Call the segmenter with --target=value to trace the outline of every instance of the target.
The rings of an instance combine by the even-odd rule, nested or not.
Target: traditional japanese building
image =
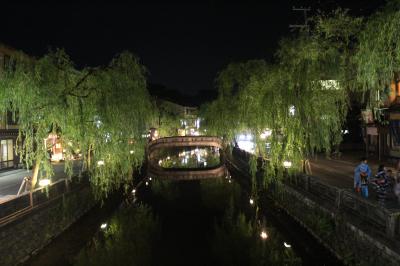
[[[363,132],[366,149],[366,156],[375,155],[379,160],[388,159],[400,159],[400,80],[395,81],[393,81],[388,92],[388,96],[384,104],[380,109],[372,110],[364,110],[362,113],[364,124]]]
[[[7,112],[7,113],[0,114],[0,171],[7,169],[17,168],[19,164],[19,158],[15,151],[16,145],[16,141],[18,134],[18,126],[14,121],[11,113]],[[9,67],[16,52],[17,51],[13,49],[4,45],[0,44],[0,79],[1,77],[1,72],[7,67]]]

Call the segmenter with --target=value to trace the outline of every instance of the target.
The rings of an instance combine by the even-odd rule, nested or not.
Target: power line
[[[294,29],[298,28],[302,29],[303,28],[307,28],[309,27],[308,23],[308,19],[307,12],[310,11],[311,11],[311,9],[310,7],[306,8],[302,7],[296,8],[297,7],[292,7],[292,11],[302,11],[304,15],[304,24],[297,24],[289,25],[289,28]]]

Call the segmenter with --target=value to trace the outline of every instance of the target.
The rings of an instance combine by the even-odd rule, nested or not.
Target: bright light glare
[[[292,116],[296,115],[295,114],[295,109],[296,111],[295,106],[294,107],[293,105],[289,107],[289,114]]]
[[[290,248],[291,246],[292,245],[285,243],[287,242],[284,242],[284,246],[287,248]]]
[[[254,153],[254,150],[255,146],[253,142],[249,140],[239,140],[237,143],[240,149],[243,150],[244,150],[250,153]]]
[[[249,201],[252,206],[254,203],[254,201],[251,197]]]
[[[150,182],[152,179],[152,177],[149,177]]]
[[[100,166],[104,165],[106,163],[102,160],[101,160],[97,162],[97,165]]]
[[[136,189],[133,189],[132,192],[132,194],[135,194],[136,193]]]
[[[149,182],[146,181],[145,184],[147,187],[149,184]]]
[[[100,227],[101,229],[105,229],[107,227],[107,223],[102,223]]]
[[[284,167],[287,168],[291,168],[292,164],[292,162],[288,161],[284,161],[283,164]]]
[[[132,150],[130,150],[130,154],[133,154],[135,152]]]
[[[44,186],[48,186],[50,183],[50,179],[41,179],[39,182],[39,186],[44,187]]]
[[[272,130],[268,129],[265,130],[265,131],[260,134],[260,138],[262,139],[266,139],[267,137],[271,136],[272,132]]]
[[[268,236],[266,232],[264,231],[262,231],[260,235],[261,238],[264,239],[264,240],[268,238]]]

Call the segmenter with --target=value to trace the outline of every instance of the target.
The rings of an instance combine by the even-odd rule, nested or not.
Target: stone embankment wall
[[[349,191],[339,189],[323,183],[316,178],[305,176],[290,177],[282,183],[270,186],[266,194],[279,207],[300,223],[304,227],[323,245],[347,265],[400,265],[400,213],[395,210],[390,210],[362,198]],[[247,182],[251,182],[248,164],[248,155],[242,157],[240,153],[233,153],[233,157],[229,157],[228,161],[232,171],[237,171]]]
[[[50,241],[68,228],[72,224],[96,204],[89,184],[81,184],[71,188],[58,195],[54,195],[46,200],[42,200],[40,204],[33,205],[32,208],[0,224],[0,265],[15,265],[28,259],[30,255],[34,254],[47,245]],[[44,190],[40,192],[44,198],[50,193]]]

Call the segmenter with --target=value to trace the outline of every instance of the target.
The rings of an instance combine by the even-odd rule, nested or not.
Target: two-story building
[[[366,156],[375,155],[379,160],[388,159],[400,159],[400,80],[392,82],[387,99],[381,108],[374,111],[372,110],[366,110],[362,111],[362,116],[364,124],[363,130],[364,140],[366,147]]]
[[[16,144],[16,140],[18,135],[18,127],[14,121],[11,112],[0,114],[0,171],[6,169],[10,169],[18,167],[19,163],[19,158],[15,152],[17,143]],[[4,45],[0,44],[0,79],[1,77],[1,73],[4,69],[10,65],[13,56],[17,51],[13,49]]]

